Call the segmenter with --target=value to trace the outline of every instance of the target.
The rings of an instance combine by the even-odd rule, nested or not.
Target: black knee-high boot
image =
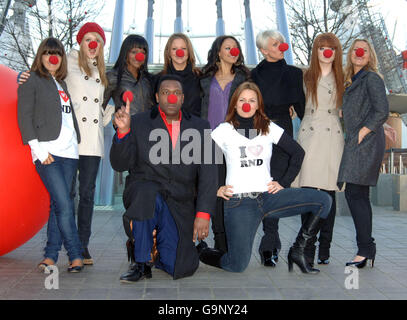
[[[313,214],[307,218],[303,224],[298,234],[295,242],[289,251],[288,258],[288,263],[289,271],[291,272],[293,268],[293,262],[300,268],[303,273],[317,273],[320,271],[317,269],[313,269],[310,265],[304,251],[307,246],[313,239],[320,229],[321,224],[324,220],[318,216]]]

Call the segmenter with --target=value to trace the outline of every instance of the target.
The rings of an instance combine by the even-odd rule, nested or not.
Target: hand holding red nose
[[[325,49],[323,52],[324,57],[329,58],[333,55],[333,51],[330,49]]]
[[[177,50],[176,51],[176,55],[177,57],[181,57],[181,58],[185,56],[184,50],[180,49],[179,49]]]
[[[176,104],[178,100],[177,96],[174,94],[170,94],[167,98],[168,103],[172,104]]]
[[[49,57],[49,62],[54,65],[58,64],[59,60],[57,56],[53,55]]]
[[[234,57],[238,56],[240,54],[240,50],[237,48],[233,48],[230,50],[230,54]]]
[[[247,113],[250,112],[251,109],[251,105],[248,103],[244,103],[242,107],[242,110]]]
[[[145,57],[144,53],[140,52],[135,55],[135,59],[140,62],[144,61]]]
[[[133,98],[133,93],[130,91],[128,90],[124,92],[122,98],[125,103],[126,103],[128,98],[129,102],[132,102]]]
[[[282,52],[286,51],[287,49],[288,51],[289,45],[286,43],[281,43],[279,46],[279,50]]]
[[[93,41],[89,42],[88,46],[90,49],[94,49],[97,48],[98,44],[96,41]]]
[[[364,53],[364,49],[362,48],[358,48],[355,52],[356,56],[359,57],[363,57],[365,52]]]

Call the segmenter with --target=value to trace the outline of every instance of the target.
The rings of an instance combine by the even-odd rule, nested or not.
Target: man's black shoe
[[[136,262],[129,271],[124,274],[120,277],[120,282],[125,283],[131,283],[136,282],[145,278],[152,278],[151,267],[149,266],[145,263],[138,263]]]

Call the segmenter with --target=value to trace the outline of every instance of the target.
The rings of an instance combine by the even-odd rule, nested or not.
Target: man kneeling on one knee
[[[160,78],[156,98],[159,105],[146,112],[130,116],[129,111],[129,102],[116,112],[114,121],[117,129],[110,152],[110,159],[113,169],[120,172],[128,170],[123,198],[125,208],[124,221],[128,221],[131,226],[128,233],[132,239],[132,254],[134,261],[128,272],[120,277],[121,282],[134,282],[144,278],[151,278],[151,268],[149,264],[153,242],[152,230],[156,229],[156,239],[159,256],[155,263],[157,268],[164,270],[176,279],[193,275],[199,265],[198,253],[195,247],[195,239],[202,240],[208,236],[210,215],[214,210],[216,204],[217,180],[217,168],[215,164],[204,164],[204,130],[210,128],[208,122],[192,115],[181,109],[184,99],[182,83],[179,77],[174,75],[166,75]],[[199,143],[190,149],[200,151],[199,160],[194,154],[192,164],[190,156],[184,159],[182,149],[192,143]],[[184,131],[192,129],[199,133],[201,139],[184,139]]]

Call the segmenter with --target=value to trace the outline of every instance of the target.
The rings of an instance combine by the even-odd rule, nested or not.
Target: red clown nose
[[[279,46],[279,50],[282,52],[286,51],[286,49],[287,51],[289,47],[287,43],[281,43]]]
[[[242,107],[242,110],[247,113],[250,112],[251,109],[251,105],[248,103],[244,103]]]
[[[136,54],[135,59],[140,62],[144,61],[145,57],[145,55],[141,52],[140,52]]]
[[[54,65],[58,64],[59,60],[57,56],[53,55],[49,57],[49,62]]]
[[[174,94],[170,94],[167,99],[168,103],[173,104],[177,103],[178,99],[176,95]]]
[[[98,44],[96,41],[91,41],[88,45],[88,46],[90,49],[94,49],[97,48]]]
[[[239,55],[240,54],[240,50],[237,48],[233,48],[230,50],[230,54],[235,57]]]
[[[358,48],[355,53],[357,57],[363,57],[365,52],[364,53],[364,49],[362,48]]]
[[[323,52],[324,57],[329,58],[333,55],[333,51],[330,49],[325,49]]]
[[[176,51],[176,55],[177,57],[181,57],[181,58],[185,56],[184,50],[180,49],[179,49],[177,50]]]
[[[131,104],[132,101],[133,99],[133,93],[130,91],[125,91],[123,94],[122,98],[125,103],[127,102],[127,98]]]

